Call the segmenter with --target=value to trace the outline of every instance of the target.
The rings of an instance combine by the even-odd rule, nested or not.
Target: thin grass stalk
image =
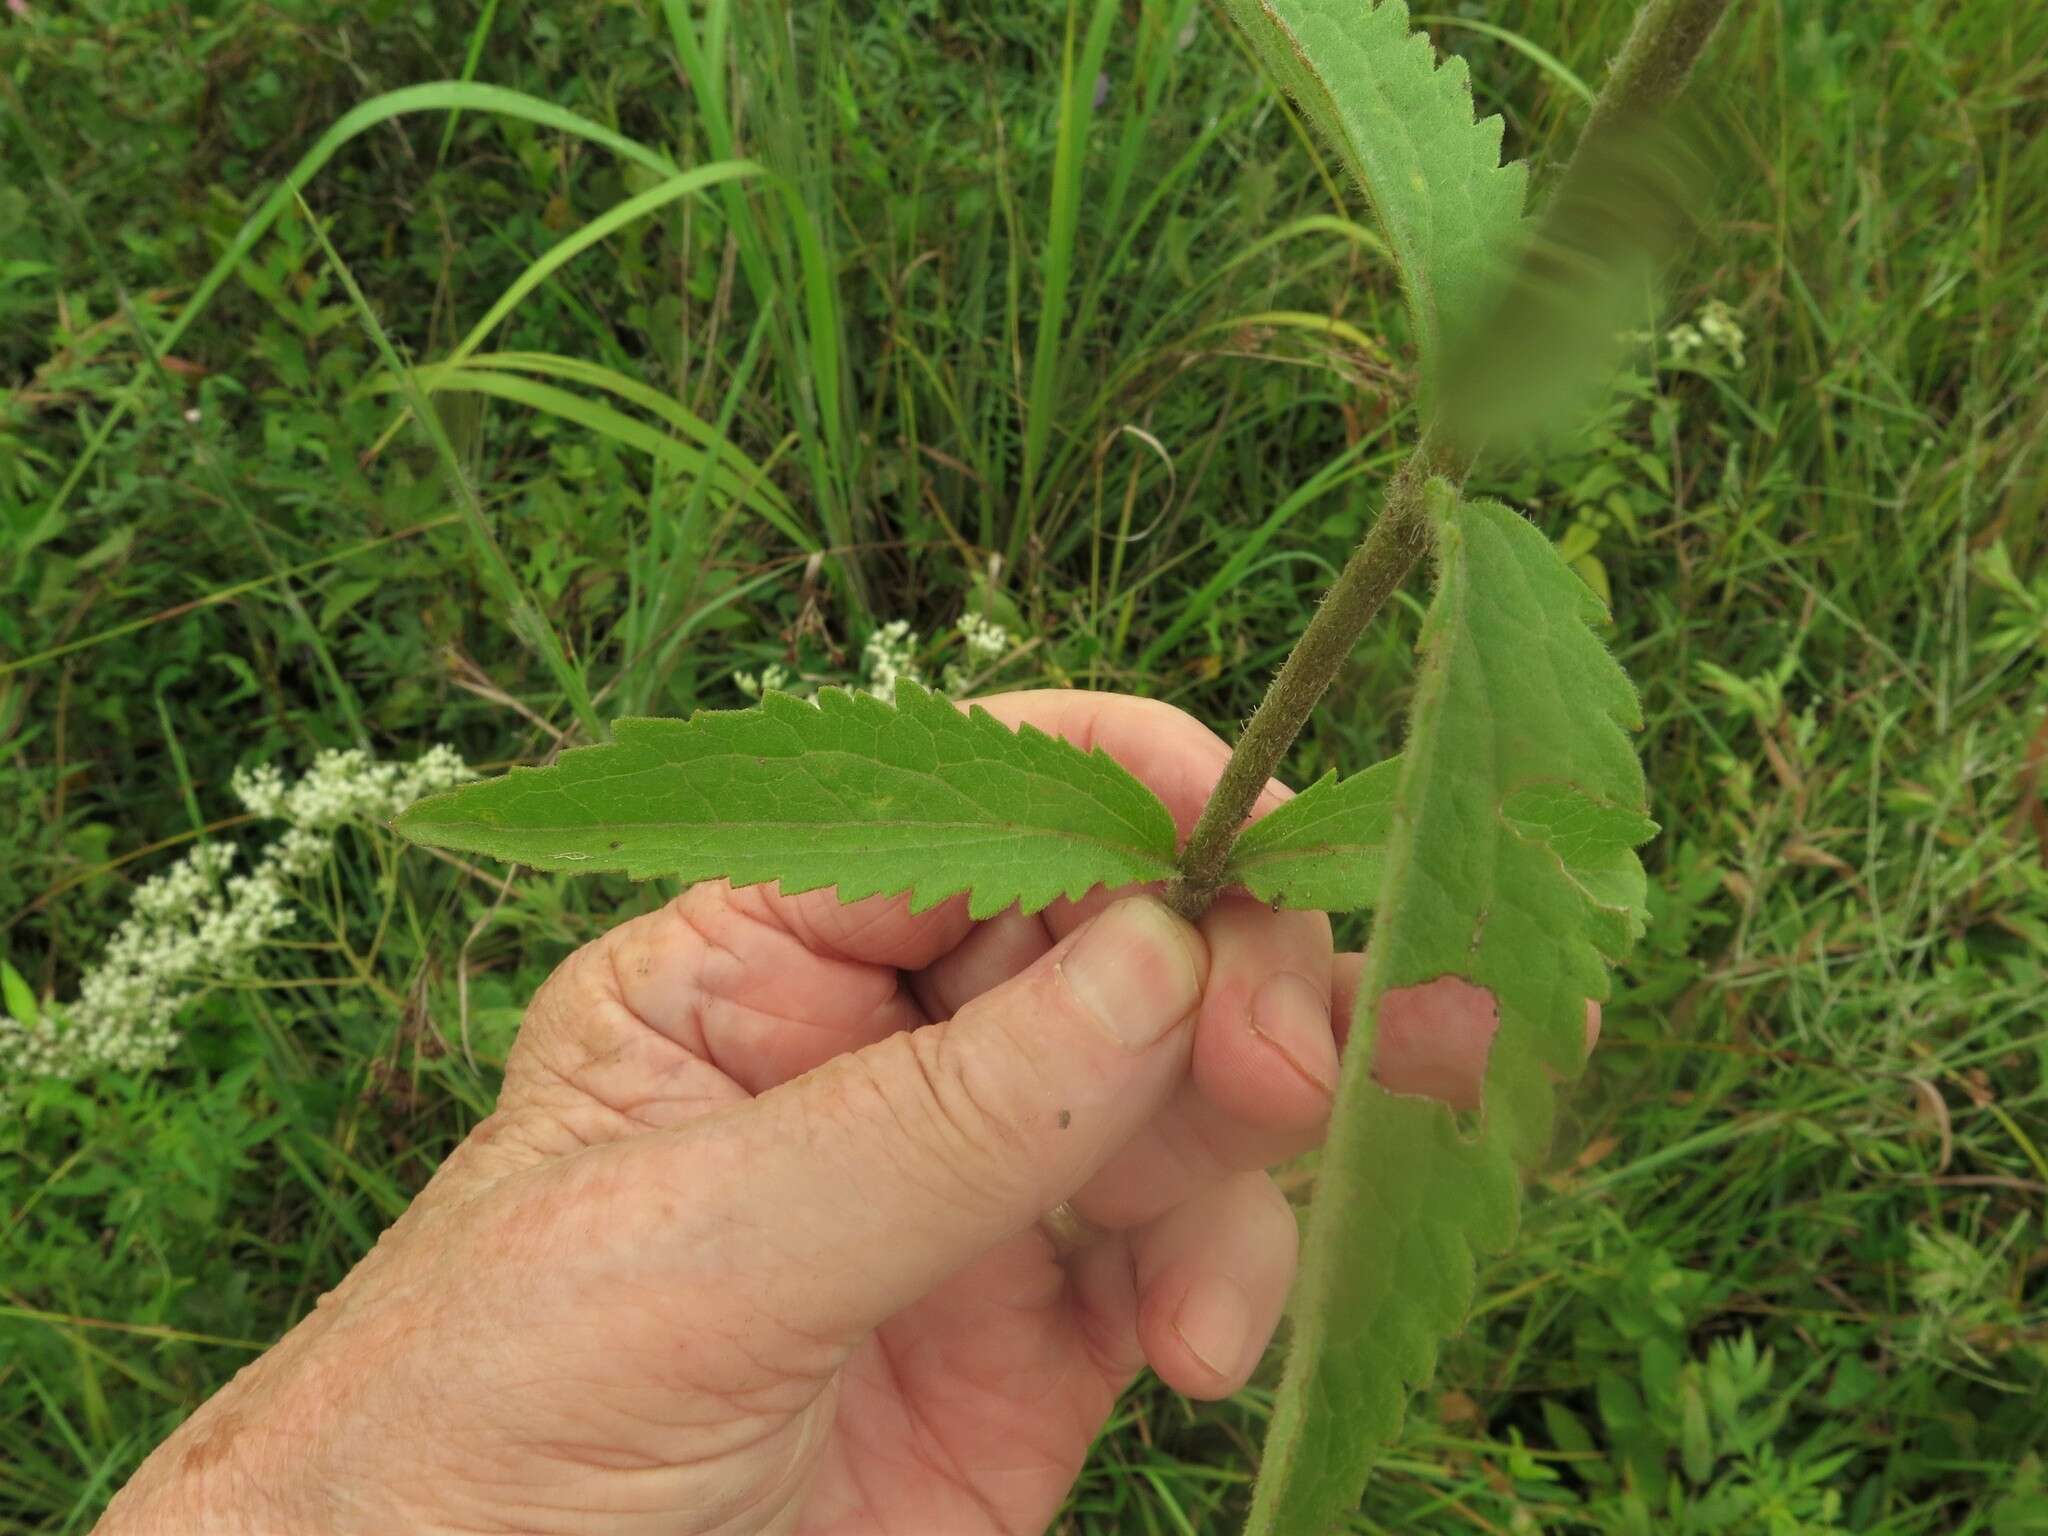
[[[1036,527],[1040,476],[1052,435],[1055,400],[1067,341],[1065,318],[1067,292],[1072,280],[1078,233],[1081,184],[1085,173],[1087,132],[1094,115],[1094,95],[1113,22],[1121,10],[1116,0],[1097,0],[1085,35],[1076,54],[1077,0],[1070,0],[1063,50],[1062,89],[1053,172],[1049,228],[1041,256],[1042,287],[1026,403],[1023,457],[1005,553],[1012,566],[1022,557],[1028,533]]]
[[[412,113],[469,109],[497,113],[573,133],[666,177],[680,174],[668,157],[572,112],[516,91],[472,83],[439,81],[388,92],[350,110],[321,137],[247,219],[168,327],[149,344],[158,355],[171,350],[257,243],[332,157],[356,137],[386,122]],[[118,395],[46,508],[47,515],[58,517],[127,414],[144,380],[153,377],[146,361],[132,376],[128,390]],[[17,109],[16,118],[26,122],[26,115]]]
[[[399,381],[419,425],[429,440],[477,550],[487,580],[510,610],[514,629],[541,657],[589,738],[596,743],[608,739],[609,732],[594,706],[585,677],[571,662],[554,631],[505,558],[475,490],[431,400],[404,365],[346,265],[302,199],[299,205],[393,378]]]
[[[250,546],[258,553],[313,653],[333,697],[347,718],[351,734],[359,744],[369,741],[360,706],[319,629],[303,605],[285,565],[198,425],[188,421],[187,428],[199,460],[225,503],[235,512]],[[109,285],[144,358],[144,369],[155,381],[167,400],[176,398],[176,388],[163,363],[164,344],[153,339],[108,259],[102,245],[53,170],[40,136],[36,133],[11,81],[0,78],[40,175],[81,238],[102,280]],[[117,412],[109,411],[108,423],[115,421]]]

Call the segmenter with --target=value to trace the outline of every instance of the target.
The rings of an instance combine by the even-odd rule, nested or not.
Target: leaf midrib
[[[487,832],[516,831],[518,835],[601,835],[618,829],[676,835],[681,832],[744,828],[816,830],[834,823],[761,818],[746,818],[729,820],[676,822],[614,820],[602,823],[556,824],[524,824],[515,829],[490,827],[473,820],[449,823],[417,822],[422,830],[453,831],[479,827]],[[1136,844],[1058,828],[1010,822],[898,819],[872,824],[878,832],[913,829],[922,830],[962,829],[1054,840],[1064,845],[1085,844],[1131,855],[1156,864],[1166,873],[1172,869],[1172,855]]]

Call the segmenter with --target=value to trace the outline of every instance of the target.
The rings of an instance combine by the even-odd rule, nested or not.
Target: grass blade
[[[300,206],[390,372],[406,395],[416,420],[429,439],[477,549],[487,579],[510,610],[512,627],[542,658],[588,735],[599,742],[608,734],[593,705],[585,678],[570,660],[559,639],[508,563],[438,413],[402,362],[351,273],[301,199]]]
[[[520,92],[475,83],[440,81],[388,92],[356,107],[335,123],[300,160],[243,225],[169,326],[150,343],[159,354],[171,350],[245,257],[318,172],[343,146],[373,128],[410,113],[471,109],[510,116],[577,135],[667,177],[678,174],[670,158],[579,115]],[[51,500],[47,515],[59,514],[126,414],[133,388],[116,400]],[[134,383],[139,384],[148,372],[146,366],[136,372]]]

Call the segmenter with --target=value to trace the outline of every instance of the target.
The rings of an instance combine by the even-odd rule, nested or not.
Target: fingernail
[[[1123,900],[1100,915],[1081,934],[1058,967],[1072,996],[1105,1032],[1125,1049],[1140,1050],[1152,1045],[1189,1016],[1199,1002],[1198,939],[1193,930],[1154,899],[1140,897]]]
[[[1331,1039],[1331,1009],[1321,990],[1303,976],[1290,972],[1268,978],[1250,1002],[1248,1024],[1253,1033],[1266,1040],[1298,1075],[1326,1095],[1333,1096],[1337,1086],[1325,1062],[1330,1052],[1323,1048],[1323,1042]]]
[[[1218,1377],[1235,1381],[1245,1369],[1244,1357],[1250,1345],[1251,1304],[1242,1288],[1226,1275],[1210,1274],[1197,1279],[1190,1287],[1173,1319],[1173,1329],[1192,1354]]]

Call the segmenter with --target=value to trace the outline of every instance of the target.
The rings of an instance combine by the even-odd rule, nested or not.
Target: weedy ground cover
[[[1044,680],[1155,691],[1222,722],[1247,714],[1318,586],[1359,535],[1411,424],[1399,295],[1340,177],[1195,6],[1030,8],[978,22],[912,5],[807,10],[793,32],[735,23],[716,64],[679,62],[663,17],[621,6],[569,37],[541,18],[299,6],[192,18],[114,2],[6,21],[4,508],[0,771],[19,810],[0,882],[17,1011],[74,998],[138,886],[200,840],[261,858],[268,830],[234,817],[233,770],[362,744],[400,762],[445,739],[478,767],[540,758],[583,718],[743,703],[734,673],[867,682],[909,668],[978,688]],[[1739,103],[1738,175],[1679,276],[1678,303],[1601,415],[1563,454],[1490,466],[1471,488],[1526,507],[1614,612],[1609,640],[1643,690],[1651,799],[1650,921],[1512,1252],[1488,1264],[1479,1312],[1369,1493],[1360,1529],[2010,1530],[2039,1517],[2042,1272],[2041,426],[2040,21],[2026,11],[1919,6],[1881,17],[1790,5],[1739,17],[1717,56]],[[163,1429],[331,1282],[490,1099],[492,1066],[526,990],[568,946],[656,892],[526,878],[405,855],[374,825],[338,834],[290,929],[206,978],[168,1070],[11,1087],[0,1161],[0,1517],[21,1530],[76,1529]],[[798,189],[821,245],[795,248],[737,174],[616,231],[518,300],[439,408],[478,501],[451,505],[432,449],[395,435],[377,350],[312,219],[407,354],[444,360],[547,246],[674,178],[537,122],[423,112],[350,139],[153,369],[134,326],[161,337],[260,192],[360,100],[464,70],[598,121],[683,168],[751,158]],[[1136,1391],[1074,1497],[1075,1530],[1221,1529],[1240,1516],[1271,1384],[1211,1410]],[[1509,152],[1554,169],[1627,18],[1622,6],[1432,21],[1508,122]],[[1297,784],[1398,747],[1414,612],[1360,652],[1288,765]],[[845,387],[805,397],[823,345]],[[963,613],[1006,636],[977,655]]]

